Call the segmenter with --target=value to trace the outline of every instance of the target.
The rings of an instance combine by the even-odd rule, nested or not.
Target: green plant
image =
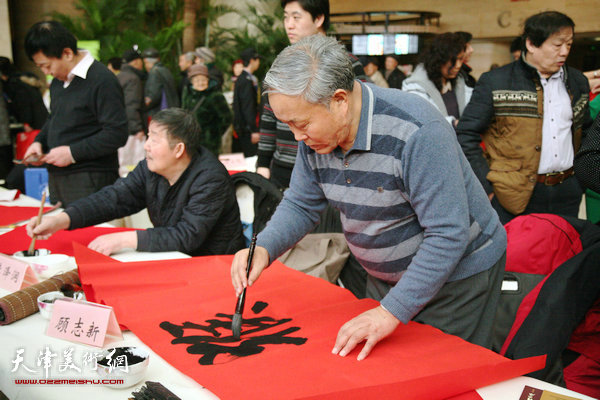
[[[256,6],[249,5],[243,10],[233,7],[221,6],[209,7],[208,16],[209,21],[216,21],[218,17],[231,13],[235,14],[241,21],[240,25],[233,28],[222,27],[214,22],[210,24],[209,46],[215,50],[217,66],[227,74],[231,74],[231,67],[234,60],[238,59],[242,50],[249,47],[253,47],[263,56],[260,67],[256,74],[261,80],[275,58],[283,48],[289,44],[285,31],[281,23],[283,19],[283,11],[278,4],[268,0],[259,0]]]
[[[127,49],[136,44],[142,50],[153,46],[159,51],[162,62],[170,68],[174,75],[178,76],[177,58],[181,51],[181,39],[185,25],[182,20],[184,0],[75,0],[74,6],[81,13],[75,16],[54,12],[49,15],[61,22],[80,40],[98,40],[100,44],[99,60],[105,62],[112,57],[119,56]],[[289,43],[282,25],[283,11],[277,2],[270,0],[257,0],[256,6],[250,5],[243,9],[223,5],[207,6],[201,11],[204,17],[198,18],[196,23],[198,36],[196,42],[200,46],[206,42],[205,34],[209,36],[208,45],[216,52],[216,65],[226,74],[231,74],[231,66],[233,62],[246,47],[254,47],[263,57],[260,68],[256,74],[261,80],[278,53]],[[220,27],[216,22],[218,18],[229,13],[233,14],[242,22],[233,28]]]
[[[155,48],[159,51],[162,62],[173,71],[177,71],[177,56],[180,51],[180,43],[183,30],[185,26],[181,19],[183,0],[76,0],[75,7],[81,13],[76,16],[67,15],[59,12],[51,12],[51,17],[65,25],[79,40],[98,40],[100,44],[99,60],[105,62],[112,57],[119,56],[126,50],[137,44],[141,50],[151,47]]]

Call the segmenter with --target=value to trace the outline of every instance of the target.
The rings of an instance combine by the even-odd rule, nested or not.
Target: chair
[[[586,389],[569,370],[570,365],[582,356],[600,365],[600,321],[590,322],[590,318],[600,318],[600,228],[588,221],[548,214],[532,214],[515,218],[505,226],[508,238],[506,271],[495,323],[493,349],[512,359],[516,359],[543,354],[547,355],[546,367],[529,375],[535,378],[558,384],[594,397],[599,397],[592,384]],[[590,382],[600,382],[600,376],[596,375]],[[594,327],[580,336],[581,331],[590,326]]]

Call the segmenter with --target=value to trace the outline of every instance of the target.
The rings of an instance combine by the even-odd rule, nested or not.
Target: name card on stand
[[[0,201],[11,201],[15,200],[19,197],[20,191],[17,189],[13,189],[11,190],[1,190],[0,193]]]
[[[27,263],[6,255],[0,253],[0,288],[2,288],[13,292],[36,283],[39,283],[37,277],[30,265]]]
[[[225,166],[228,171],[246,171],[247,169],[245,158],[243,153],[234,153],[230,154],[223,154],[218,157],[219,161]]]
[[[55,301],[51,317],[46,334],[49,336],[99,347],[101,347],[115,340],[122,340],[122,334],[112,307],[95,303],[67,298],[62,298]]]

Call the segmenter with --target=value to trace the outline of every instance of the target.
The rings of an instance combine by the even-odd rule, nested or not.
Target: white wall
[[[8,8],[8,0],[0,0],[0,56],[5,56],[13,60],[12,45],[12,39],[10,29],[10,22]]]

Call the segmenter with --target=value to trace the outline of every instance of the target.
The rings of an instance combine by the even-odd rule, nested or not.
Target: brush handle
[[[242,291],[242,292],[238,298],[236,305],[235,313],[238,314],[242,314],[244,308],[245,302],[246,289],[245,287]]]
[[[251,266],[256,245],[256,234],[253,234],[253,235],[249,249],[249,253],[248,258],[246,270],[246,278],[248,279],[251,268]]]
[[[249,253],[248,258],[246,270],[246,278],[248,279],[251,268],[254,253],[256,245],[256,233],[253,235],[249,249]],[[244,288],[237,301],[235,313],[241,314],[243,312],[245,301],[246,288]]]
[[[42,194],[41,202],[37,218],[37,224],[38,226],[41,222],[43,212],[46,198],[46,191],[44,190]],[[34,235],[31,242],[28,251],[28,255],[33,257],[35,249],[36,236]]]
[[[34,256],[35,254],[35,248],[36,236],[34,235],[30,243],[29,250],[28,248],[27,255],[30,256]]]

